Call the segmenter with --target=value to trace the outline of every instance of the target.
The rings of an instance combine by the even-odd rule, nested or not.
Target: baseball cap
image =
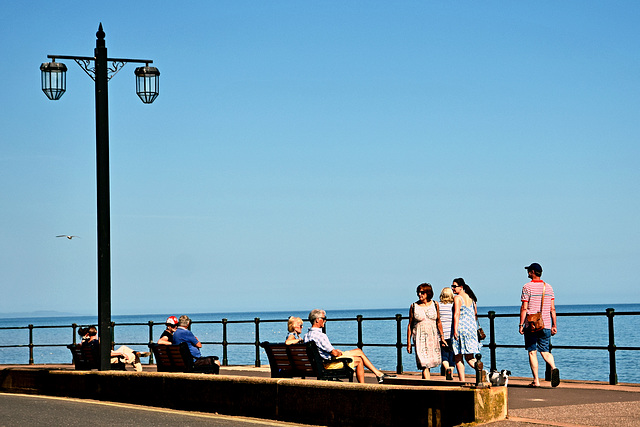
[[[527,271],[533,270],[532,271],[541,273],[542,272],[542,268],[540,264],[536,263],[533,263],[528,266],[524,267]]]
[[[178,320],[175,316],[172,316],[168,317],[165,323],[165,324],[174,326],[178,324]]]

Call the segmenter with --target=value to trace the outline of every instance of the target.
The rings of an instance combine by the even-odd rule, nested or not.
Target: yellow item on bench
[[[328,361],[324,363],[324,367],[329,370],[332,369],[339,369],[343,367],[344,366],[343,362],[339,361],[342,359],[346,359],[351,361],[347,363],[350,368],[355,371],[355,364],[354,360],[350,357],[346,356],[340,356],[331,359]]]

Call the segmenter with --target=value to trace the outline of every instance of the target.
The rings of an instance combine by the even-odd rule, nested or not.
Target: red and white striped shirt
[[[546,329],[550,329],[552,326],[550,311],[551,307],[551,301],[555,299],[553,290],[551,286],[543,281],[538,279],[525,284],[522,289],[521,301],[528,302],[527,314],[534,314],[540,311],[541,302],[544,286],[544,304],[542,310],[542,318]]]

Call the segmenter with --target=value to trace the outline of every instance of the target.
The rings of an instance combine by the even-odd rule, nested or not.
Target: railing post
[[[256,356],[255,363],[255,367],[259,367],[261,366],[260,355],[260,347],[259,330],[260,318],[256,317],[255,319],[254,317],[255,327],[255,350]]]
[[[72,323],[72,343],[73,345],[77,345],[76,335],[77,331],[77,326],[79,326],[75,323]]]
[[[361,349],[363,348],[362,329],[362,325],[363,317],[362,315],[358,315],[356,316],[357,324],[357,333],[358,337],[357,342],[357,347]]]
[[[615,342],[614,329],[614,320],[615,310],[612,308],[606,308],[606,314],[608,318],[608,330],[609,342],[608,346],[610,365],[609,383],[612,385],[616,385],[618,382],[616,364],[615,354],[616,350]]]
[[[34,346],[33,339],[33,330],[34,326],[33,324],[29,324],[28,326],[29,330],[29,364],[32,365],[34,364],[33,351]]]
[[[402,314],[395,314],[396,321],[397,337],[396,343],[397,353],[397,361],[396,374],[403,374],[402,351],[402,346],[403,348],[402,339]]]
[[[490,367],[492,371],[497,369],[496,349],[495,328],[495,318],[496,314],[495,311],[489,311],[488,316],[490,324],[489,331],[490,332],[489,336],[490,340],[489,344],[490,352]]]
[[[110,322],[111,338],[110,336],[111,346],[111,350],[114,350],[115,344],[115,322],[111,321],[113,322]]]
[[[153,327],[154,323],[153,321],[149,321],[148,323],[149,329],[149,344],[151,344],[154,342],[153,331]],[[153,364],[153,352],[150,351],[149,361],[148,364]],[[148,348],[151,350],[151,347]]]
[[[225,318],[222,319],[223,333],[222,342],[223,350],[223,354],[222,365],[224,366],[228,366],[227,349],[228,345],[227,336],[227,324],[228,320]]]

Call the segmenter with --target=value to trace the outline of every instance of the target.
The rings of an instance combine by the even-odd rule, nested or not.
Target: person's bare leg
[[[430,377],[430,372],[429,368],[423,368],[422,371],[422,378],[425,379],[429,379]]]
[[[362,361],[365,367],[375,374],[378,377],[384,374],[374,366],[361,349],[348,350],[350,351],[343,352],[343,354],[349,357],[356,356],[354,357],[359,357]]]
[[[465,358],[470,367],[474,368],[475,371],[476,362],[476,359],[472,356],[474,355],[465,355]]]
[[[553,355],[549,352],[540,352],[540,354],[545,361],[546,363],[550,365],[551,369],[555,369],[556,368],[554,359]]]
[[[354,357],[355,367],[356,367],[355,372],[358,383],[364,383],[364,369],[363,364],[361,359],[357,357]]]
[[[463,356],[462,354],[458,354],[460,355],[455,355],[455,362],[458,373],[459,380],[463,382],[465,381],[465,368]]]
[[[536,386],[540,385],[539,381],[538,372],[538,366],[537,351],[533,350],[535,351],[529,351],[529,361],[533,377],[533,382]]]

